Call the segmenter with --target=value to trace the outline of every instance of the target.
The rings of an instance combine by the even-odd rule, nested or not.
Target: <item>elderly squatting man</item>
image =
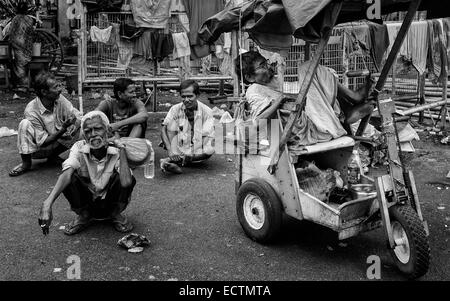
[[[67,225],[64,232],[68,235],[76,234],[84,229],[95,219],[111,219],[115,229],[120,232],[130,232],[134,226],[121,214],[129,204],[136,181],[129,167],[124,146],[118,139],[114,140],[114,146],[108,145],[108,138],[109,120],[103,112],[97,111],[92,111],[83,116],[81,123],[81,132],[84,140],[76,142],[71,149],[69,157],[62,163],[62,171],[51,193],[43,203],[38,222],[46,235],[52,220],[52,205],[62,192],[69,202],[72,210],[77,214],[77,218]]]
[[[50,72],[42,72],[36,76],[34,88],[38,97],[28,103],[24,112],[24,119],[19,123],[17,147],[22,160],[22,163],[12,169],[9,174],[11,176],[18,176],[31,170],[32,166],[32,159],[41,159],[48,158],[48,162],[56,162],[60,164],[58,155],[68,150],[79,138],[79,130],[81,117],[81,113],[61,94],[61,85]]]

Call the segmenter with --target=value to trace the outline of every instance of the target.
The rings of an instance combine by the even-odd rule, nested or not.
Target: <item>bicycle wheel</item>
[[[57,73],[61,69],[63,62],[64,58],[64,54],[62,45],[60,41],[57,36],[50,32],[44,29],[38,28],[35,31],[35,37],[34,42],[38,42],[41,43],[41,56],[47,56],[51,58],[51,62],[49,67],[49,71],[53,73]]]

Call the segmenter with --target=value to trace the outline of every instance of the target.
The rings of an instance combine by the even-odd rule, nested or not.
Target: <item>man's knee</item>
[[[24,120],[21,120],[18,127],[17,146],[20,154],[31,154],[35,152],[39,149],[38,145],[34,142],[36,141],[35,132],[34,128],[31,122],[27,119],[22,119]]]

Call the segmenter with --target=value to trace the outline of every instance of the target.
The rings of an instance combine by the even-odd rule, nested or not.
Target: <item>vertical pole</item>
[[[391,68],[391,78],[392,82],[391,83],[392,91],[392,95],[395,95],[396,93],[396,83],[395,64],[395,60]]]
[[[442,71],[444,74],[442,81],[443,87],[442,98],[445,102],[442,107],[441,110],[441,129],[445,129],[446,128],[447,108],[447,93],[448,89],[447,85],[448,79],[447,66],[444,66],[443,70]]]
[[[78,30],[78,45],[77,50],[78,58],[77,62],[78,68],[78,92],[79,110],[83,115],[83,97],[82,92],[83,94],[82,88],[83,82],[85,78],[85,71],[84,69],[86,61],[85,59],[86,57],[85,49],[86,39],[86,12],[87,12],[86,8],[83,4],[79,3],[79,8],[80,6],[82,11],[80,17],[80,27]]]
[[[305,42],[305,50],[304,61],[307,61],[311,59],[311,46],[310,42]]]
[[[153,83],[153,112],[156,112],[157,110],[157,83],[156,79],[157,73],[158,64],[156,60],[154,60],[153,73],[154,78],[155,76]]]
[[[343,52],[342,59],[343,71],[342,80],[343,80],[342,84],[346,87],[350,86],[349,85],[349,81],[348,78],[346,74],[348,70],[349,66],[349,59],[347,55],[347,36],[345,32],[343,30],[342,33],[342,48]]]
[[[421,74],[418,78],[419,97],[419,104],[421,105],[425,104],[424,89],[425,91],[425,74]],[[419,114],[419,123],[423,123],[424,119],[424,111],[421,111]]]
[[[234,61],[238,56],[239,54],[239,47],[238,43],[237,32],[232,30],[231,35],[231,56],[232,60],[231,65],[231,69],[233,81],[233,96],[237,98],[240,94],[240,90],[239,79],[236,73]]]

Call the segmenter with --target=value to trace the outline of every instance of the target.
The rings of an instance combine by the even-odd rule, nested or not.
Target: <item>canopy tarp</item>
[[[331,30],[332,24],[336,24],[367,19],[367,12],[374,12],[375,0],[369,5],[366,0],[349,0],[345,1],[327,0],[254,0],[246,2],[234,8],[226,9],[207,19],[199,30],[199,36],[204,40],[211,43],[218,39],[222,33],[239,29],[239,20],[241,20],[242,30],[247,31],[252,39],[263,48],[274,51],[289,48],[292,42],[292,36],[311,42],[317,43],[325,31]],[[450,16],[450,12],[442,8],[442,2],[437,0],[423,0],[418,11],[427,10],[427,18],[437,18]],[[381,16],[394,12],[407,10],[412,0],[380,0]],[[370,19],[370,21],[381,23],[381,19]]]

